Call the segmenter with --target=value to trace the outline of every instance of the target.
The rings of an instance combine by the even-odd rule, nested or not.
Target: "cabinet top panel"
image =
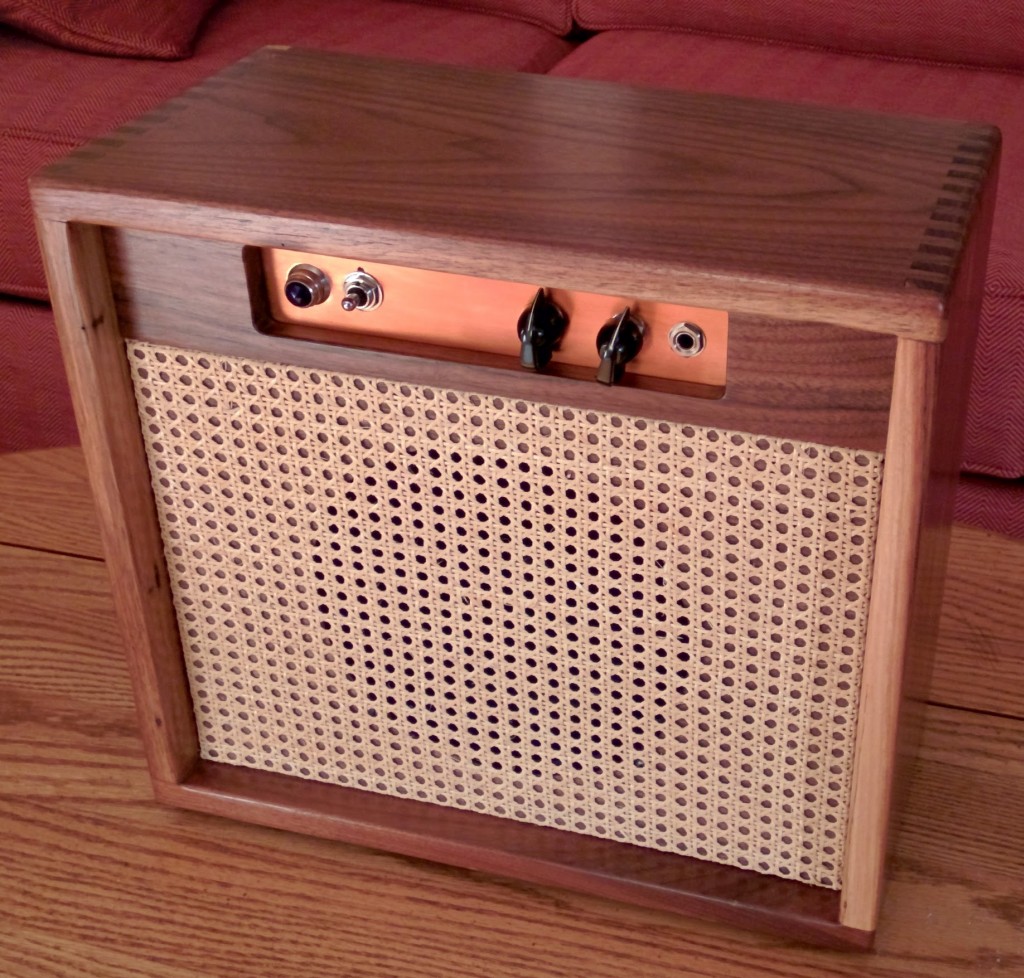
[[[981,190],[994,171],[1000,136],[994,127],[516,73],[480,71],[268,47],[104,138],[100,138],[46,169],[34,181],[36,208],[45,217],[165,230],[249,243],[343,251],[457,273],[551,281],[552,285],[601,291],[627,281],[637,295],[936,340],[943,336],[947,304]]]

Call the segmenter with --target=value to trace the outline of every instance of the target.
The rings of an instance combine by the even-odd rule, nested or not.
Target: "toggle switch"
[[[520,364],[523,368],[535,371],[543,370],[549,362],[562,337],[568,324],[568,318],[562,309],[540,287],[529,305],[520,316],[518,323],[518,336],[521,343]]]
[[[369,311],[378,307],[383,302],[383,291],[380,282],[374,277],[360,268],[346,276],[343,283],[344,293],[341,303],[342,308],[347,312],[358,311]]]
[[[626,365],[638,355],[643,345],[644,323],[627,307],[604,325],[598,333],[596,345],[600,358],[600,362],[596,378],[598,382],[608,385],[615,384],[620,380]]]
[[[292,305],[302,308],[318,305],[327,299],[331,291],[331,282],[327,275],[317,267],[307,264],[297,264],[289,270],[284,288],[285,297]]]

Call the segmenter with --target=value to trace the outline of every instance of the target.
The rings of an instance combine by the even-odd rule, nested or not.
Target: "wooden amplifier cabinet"
[[[844,946],[867,946],[876,926],[905,702],[912,702],[934,623],[994,190],[999,134],[990,127],[268,48],[46,170],[33,182],[40,236],[131,667],[154,791],[166,803]]]

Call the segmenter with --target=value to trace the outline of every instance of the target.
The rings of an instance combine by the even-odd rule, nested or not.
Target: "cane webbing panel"
[[[204,757],[551,826],[835,887],[839,885],[881,460],[874,454],[731,432],[130,343],[128,347]]]

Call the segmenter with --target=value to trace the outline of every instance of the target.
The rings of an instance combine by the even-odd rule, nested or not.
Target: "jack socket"
[[[689,358],[696,356],[702,352],[706,342],[703,330],[697,325],[687,322],[680,322],[670,328],[668,336],[669,344],[673,352],[680,356]]]

